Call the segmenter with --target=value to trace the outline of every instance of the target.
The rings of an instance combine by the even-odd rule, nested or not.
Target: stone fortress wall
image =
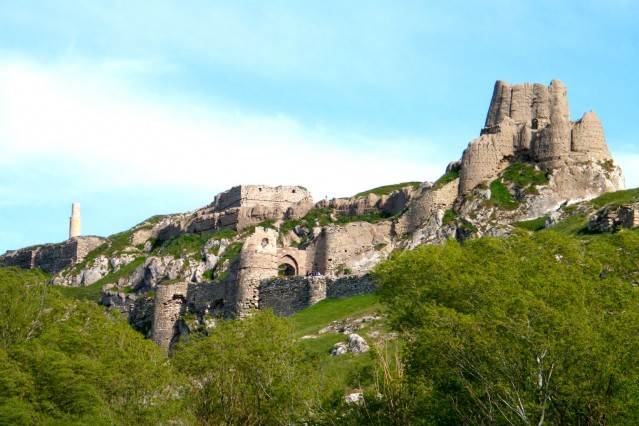
[[[54,274],[73,264],[80,261],[92,250],[103,244],[106,240],[100,237],[90,236],[80,236],[71,238],[61,243],[40,245],[13,251],[8,251],[0,260],[0,262],[6,266],[17,266],[24,269],[39,268],[48,273]]]
[[[376,288],[373,279],[367,275],[363,276],[342,277],[328,276],[306,277],[275,278],[263,281],[260,287],[259,309],[271,309],[278,315],[289,316],[327,298],[339,298],[374,292]]]
[[[541,169],[547,170],[584,161],[595,162],[603,162],[612,161],[612,157],[607,147],[601,123],[594,111],[586,112],[580,120],[571,123],[570,118],[566,85],[554,79],[548,87],[537,83],[528,83],[512,85],[502,81],[496,82],[485,125],[478,139],[472,140],[463,154],[459,189],[460,193],[467,193],[479,184],[490,180],[514,161],[525,161],[537,163]]]

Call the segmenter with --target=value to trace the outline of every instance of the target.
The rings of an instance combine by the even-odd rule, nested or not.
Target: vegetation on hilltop
[[[391,192],[396,191],[409,186],[414,189],[418,189],[422,182],[414,181],[409,181],[396,184],[382,186],[371,189],[355,194],[356,198],[366,197],[367,195],[372,194],[380,196],[383,195],[389,195]]]
[[[447,184],[459,178],[461,171],[461,167],[457,166],[440,177],[433,185],[432,190],[436,190],[441,188]]]

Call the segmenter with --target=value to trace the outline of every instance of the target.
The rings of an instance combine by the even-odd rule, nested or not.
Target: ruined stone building
[[[453,161],[439,181],[400,188],[388,194],[325,200],[314,203],[310,192],[301,186],[239,185],[219,194],[210,204],[194,211],[144,222],[130,230],[130,246],[114,254],[99,254],[80,271],[69,269],[97,246],[109,247],[110,240],[93,237],[74,237],[60,245],[46,245],[10,252],[1,258],[5,265],[42,268],[56,275],[51,282],[62,285],[90,285],[138,260],[134,272],[103,288],[103,304],[122,311],[136,328],[146,330],[156,342],[166,348],[191,329],[214,323],[216,318],[245,317],[254,309],[270,308],[279,314],[289,315],[327,297],[343,297],[375,290],[368,272],[392,252],[455,238],[460,240],[488,235],[506,235],[513,229],[512,222],[545,216],[563,206],[623,188],[623,177],[607,148],[602,125],[593,110],[575,122],[570,120],[566,86],[554,79],[549,86],[529,83],[512,85],[497,81],[484,125],[458,161]],[[638,222],[636,206],[600,215],[599,222],[593,219],[593,228]],[[542,181],[522,189],[503,175],[513,165],[522,165],[543,176]],[[205,236],[201,247],[175,255],[163,254],[163,246],[189,235]],[[496,182],[503,186],[513,200],[507,209],[494,200],[490,187]],[[323,213],[323,221],[311,219]]]

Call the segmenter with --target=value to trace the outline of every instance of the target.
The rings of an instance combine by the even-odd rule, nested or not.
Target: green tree
[[[188,375],[192,383],[190,402],[202,424],[292,424],[308,416],[311,411],[310,400],[313,376],[302,369],[301,355],[294,343],[288,321],[277,317],[270,311],[258,311],[244,321],[234,320],[220,322],[209,336],[193,339],[183,344],[174,352],[172,361]]]
[[[5,326],[4,346],[0,348],[0,424],[156,424],[178,419],[189,422],[188,412],[180,412],[180,379],[158,347],[133,330],[119,313],[111,314],[90,301],[70,302],[63,299],[32,272],[11,269],[0,271],[1,280],[5,294],[24,295],[26,300],[37,301],[37,306],[23,307],[30,312],[21,316],[18,324],[13,325],[4,310],[0,320]],[[16,305],[24,304],[25,300],[15,300]]]
[[[401,331],[406,343],[406,379],[422,397],[413,415],[437,424],[575,424],[634,423],[638,421],[637,381],[639,377],[639,342],[636,336],[639,331],[639,295],[635,281],[639,249],[639,239],[636,233],[627,233],[590,244],[552,232],[543,232],[533,235],[523,232],[508,238],[484,238],[461,244],[451,241],[441,246],[429,246],[396,256],[378,267],[376,275],[382,286],[382,297],[389,305],[393,327]]]

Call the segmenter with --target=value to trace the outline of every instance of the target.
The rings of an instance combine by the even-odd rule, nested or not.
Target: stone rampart
[[[277,240],[278,236],[277,231],[269,228],[256,227],[254,234],[248,237],[244,243],[240,256],[240,261],[237,288],[235,311],[240,318],[244,317],[249,313],[251,309],[258,309],[259,291],[260,283],[265,279],[276,277],[278,272]]]
[[[633,204],[612,208],[604,208],[598,211],[589,218],[588,230],[592,232],[612,232],[620,228],[633,229],[639,227],[639,203],[633,203]]]
[[[459,189],[459,178],[446,184],[439,188],[432,188],[423,193],[411,201],[405,214],[400,217],[395,226],[395,232],[398,234],[405,234],[413,232],[417,229],[436,212],[439,210],[446,210],[450,208],[458,195]]]
[[[387,195],[378,195],[371,193],[365,196],[346,198],[336,198],[329,200],[322,200],[316,204],[317,207],[329,207],[333,209],[338,213],[348,215],[360,215],[378,212],[388,216],[392,216],[402,212],[406,207],[411,198],[420,192],[409,186],[396,190]]]
[[[388,250],[391,246],[391,231],[392,225],[390,221],[384,221],[373,224],[366,222],[354,222],[343,225],[331,225],[324,227],[321,233],[307,250],[307,272],[320,272],[325,275],[338,274],[349,268],[353,274],[360,275],[369,271],[381,258],[381,250]]]
[[[217,195],[212,204],[192,213],[178,224],[174,224],[159,232],[158,237],[163,240],[183,233],[197,233],[208,232],[226,228],[240,230],[267,220],[276,221],[288,219],[298,219],[304,216],[314,205],[310,192],[301,186],[283,186],[273,187],[262,185],[240,185],[232,188]]]
[[[375,283],[368,275],[358,277],[339,277],[330,276],[277,278],[263,281],[260,287],[259,296],[259,309],[272,309],[277,315],[290,316],[326,298],[342,298],[376,291]]]
[[[0,262],[7,266],[17,266],[24,269],[39,268],[46,272],[54,274],[75,263],[82,261],[87,254],[91,251],[104,243],[105,239],[98,237],[89,236],[85,237],[75,237],[58,244],[48,244],[30,247],[14,251],[8,251],[4,256],[0,257]]]

